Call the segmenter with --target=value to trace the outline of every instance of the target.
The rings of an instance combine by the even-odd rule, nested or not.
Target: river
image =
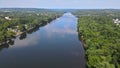
[[[64,15],[59,18],[56,19],[42,27],[39,28],[35,31],[26,35],[24,35],[25,37],[23,38],[17,37],[11,45],[0,46],[0,68],[85,68],[85,53],[81,42],[79,41],[77,29],[77,18],[73,15],[70,13],[65,13]]]

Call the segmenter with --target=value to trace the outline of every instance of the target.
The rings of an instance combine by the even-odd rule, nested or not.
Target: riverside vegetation
[[[18,9],[20,8],[16,9],[18,8],[12,9],[13,8],[7,9],[3,9],[5,8],[1,9],[0,10],[0,45],[4,44],[5,43],[12,38],[13,38],[21,34],[34,28],[41,25],[46,24],[55,19],[63,14],[63,13],[59,12],[51,11],[53,10],[39,9],[31,9],[33,8],[29,9],[25,8],[27,9]]]
[[[82,42],[85,49],[87,62],[87,67],[90,68],[120,68],[120,25],[116,25],[113,20],[113,19],[118,18],[119,20],[120,16],[120,10],[75,10],[71,12],[78,17],[78,34],[81,41]],[[63,14],[62,12],[43,9],[0,9],[0,44],[4,44],[5,43],[12,38],[16,37],[18,35],[22,34],[27,31],[31,31],[30,30],[40,26],[48,23],[54,19],[61,16]]]
[[[78,28],[79,36],[84,45],[85,51],[86,51],[87,65],[88,68],[120,68],[120,25],[116,25],[113,21],[114,18],[120,18],[120,10],[81,10],[74,13],[74,14],[79,17],[78,22]]]

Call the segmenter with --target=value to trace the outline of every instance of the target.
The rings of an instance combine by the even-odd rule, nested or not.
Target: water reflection
[[[48,33],[48,37],[49,36],[56,34],[59,34],[59,36],[65,36],[67,34],[76,34],[77,36],[77,28],[75,28],[77,25],[77,18],[69,13],[66,14],[60,18],[59,18],[56,20],[51,23],[53,24],[50,24],[44,27],[44,31],[45,31],[47,35]],[[71,20],[70,21],[70,19],[71,19]],[[56,21],[57,21],[57,22],[56,23]]]
[[[28,34],[32,34],[32,33],[37,31],[37,29],[38,31],[40,26],[36,26],[35,28],[28,31],[27,32]]]
[[[7,45],[3,48],[6,48],[6,50],[0,49],[2,50],[0,53],[0,67],[3,68],[36,68],[34,67],[43,68],[85,68],[85,64],[84,51],[82,46],[79,40],[78,41],[77,26],[77,18],[72,15],[69,13],[68,13],[57,19],[53,21],[45,26],[43,25],[45,27],[36,27],[36,29],[31,30],[27,32],[28,33],[22,36],[18,37],[14,40],[15,42],[13,46],[9,46]],[[20,40],[21,39],[23,40]]]
[[[25,39],[27,36],[26,32],[22,34],[21,34],[19,38],[21,40]]]
[[[9,48],[9,46],[6,42],[5,44],[0,46],[0,51],[1,51],[5,48]]]
[[[7,40],[9,41],[4,42],[4,44],[0,45],[0,51],[1,51],[5,48],[9,48],[9,46],[17,44],[19,45],[17,47],[21,46],[19,47],[26,46],[31,43],[32,44],[34,44],[35,40],[38,41],[36,39],[38,38],[36,37],[32,38],[34,37],[28,38],[27,39],[27,34],[32,34],[34,32],[38,31],[40,27],[42,27],[48,24],[46,23],[42,23],[41,25],[37,26],[34,28],[26,32],[25,32],[16,38],[17,37],[12,37],[14,38]],[[36,36],[38,36],[37,34]],[[15,45],[14,47],[16,47]],[[16,42],[15,43],[15,41],[16,41]]]
[[[9,44],[10,45],[14,45],[14,43],[15,43],[13,39],[9,39],[8,45]]]
[[[3,43],[5,44],[0,45],[0,51],[1,51],[5,48],[9,48],[10,45],[14,45],[14,40],[13,39],[9,39],[8,42]]]
[[[47,23],[44,23],[38,26],[37,26],[34,28],[26,32],[27,32],[20,35],[19,39],[18,38],[15,40],[16,42],[15,42],[15,46],[13,48],[18,48],[18,47],[26,47],[26,46],[36,45],[38,42],[39,39],[40,39],[40,34],[39,33],[36,33],[36,31],[40,30],[40,28],[47,25]],[[32,34],[33,32],[34,34]],[[35,33],[34,32],[35,32]]]

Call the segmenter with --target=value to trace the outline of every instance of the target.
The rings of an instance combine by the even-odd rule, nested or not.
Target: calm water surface
[[[85,61],[84,54],[84,50],[78,38],[77,27],[77,18],[71,14],[70,13],[66,13],[61,17],[55,20],[43,27],[40,27],[37,31],[32,33],[33,34],[27,34],[26,38],[21,40],[20,41],[19,37],[15,39],[14,44],[15,45],[4,46],[0,47],[0,68],[85,68]]]

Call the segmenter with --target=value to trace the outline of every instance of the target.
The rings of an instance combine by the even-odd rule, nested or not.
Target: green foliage
[[[112,18],[114,17],[108,16],[110,17],[104,16],[98,15],[100,16],[80,16],[78,20],[78,30],[80,37],[83,37],[84,43],[86,46],[86,50],[87,60],[88,58],[87,63],[88,68],[119,68],[120,66],[120,27],[113,23]]]
[[[44,24],[48,23],[57,17],[61,16],[63,13],[59,12],[52,11],[43,9],[7,9],[8,10],[12,12],[4,12],[6,9],[1,9],[0,12],[0,45],[3,41],[4,42],[8,40],[13,36],[16,36],[17,32],[24,32],[36,27],[37,26],[41,26],[39,25]],[[6,16],[11,18],[11,20],[9,20],[5,19]]]

